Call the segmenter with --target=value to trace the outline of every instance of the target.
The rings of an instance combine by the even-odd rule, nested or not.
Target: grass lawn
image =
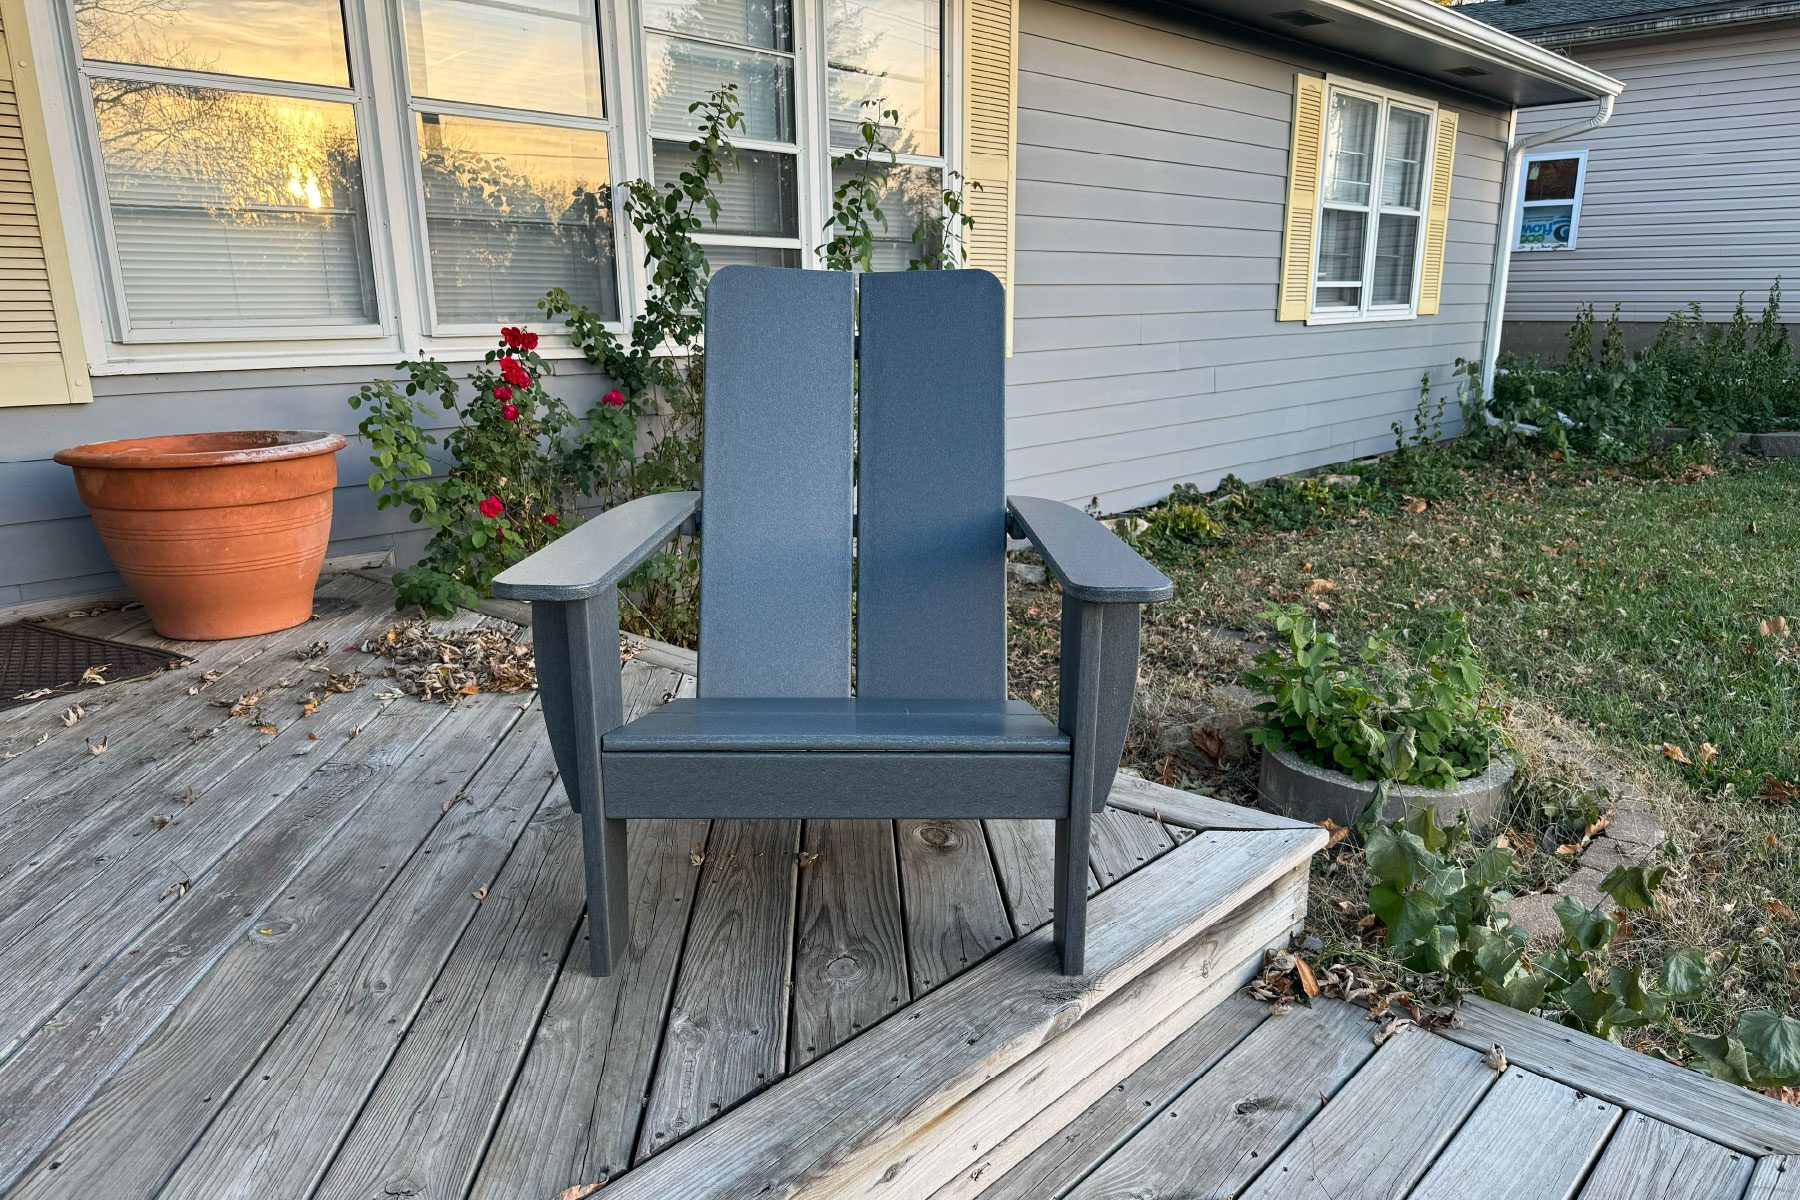
[[[1253,762],[1208,772],[1168,753],[1164,735],[1219,707],[1216,695],[1259,649],[1228,632],[1266,629],[1258,614],[1272,602],[1304,602],[1348,645],[1381,628],[1414,638],[1451,610],[1461,611],[1510,708],[1506,726],[1526,758],[1526,783],[1510,833],[1529,876],[1548,881],[1567,871],[1554,846],[1590,820],[1601,801],[1557,775],[1545,745],[1601,760],[1649,794],[1670,833],[1663,907],[1635,924],[1621,953],[1653,962],[1680,945],[1718,953],[1723,979],[1704,1003],[1677,1011],[1678,1020],[1715,1029],[1737,1010],[1764,1005],[1791,1012],[1800,977],[1800,823],[1800,462],[1743,460],[1649,472],[1538,460],[1506,468],[1444,456],[1425,502],[1393,489],[1340,489],[1368,502],[1345,504],[1314,484],[1287,493],[1317,500],[1321,521],[1284,514],[1287,530],[1232,529],[1187,543],[1152,542],[1152,554],[1177,582],[1177,598],[1147,616],[1141,716],[1128,754],[1150,776],[1254,801]],[[1055,601],[1028,594],[1014,601],[1014,675],[1023,696],[1051,703]],[[1321,932],[1354,942],[1362,888],[1355,863],[1322,867],[1313,923]]]

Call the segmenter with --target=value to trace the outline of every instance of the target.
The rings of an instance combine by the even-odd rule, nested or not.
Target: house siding
[[[1314,327],[1274,320],[1295,72],[1331,72],[1430,96],[1419,84],[1280,44],[1252,41],[1223,26],[1171,21],[1132,10],[1058,0],[1024,0],[1021,14],[1017,242],[1014,355],[1009,364],[1008,474],[1011,488],[1115,511],[1161,498],[1178,482],[1210,488],[1229,472],[1253,480],[1392,448],[1391,422],[1409,422],[1425,372],[1439,389],[1449,388],[1456,359],[1478,357],[1498,218],[1507,112],[1433,95],[1460,116],[1441,312],[1414,320]]]
[[[1566,327],[1579,305],[1591,301],[1602,316],[1617,306],[1625,323],[1657,323],[1696,300],[1710,320],[1727,320],[1741,292],[1755,310],[1777,277],[1792,286],[1800,274],[1800,121],[1793,119],[1800,86],[1792,68],[1800,59],[1800,20],[1671,39],[1574,48],[1575,57],[1627,84],[1608,126],[1566,144],[1590,151],[1576,250],[1513,254],[1507,298],[1508,349],[1537,321]],[[1521,111],[1518,130],[1524,136],[1590,113],[1589,105]]]
[[[1022,0],[1014,346],[1008,365],[1008,488],[1116,511],[1160,498],[1181,481],[1211,488],[1228,472],[1253,480],[1392,448],[1392,422],[1409,422],[1423,373],[1447,390],[1456,360],[1478,356],[1497,223],[1506,110],[1434,95],[1461,114],[1441,312],[1413,320],[1315,327],[1275,321],[1294,72],[1336,73],[1429,96],[1417,81],[1214,25],[1065,0]],[[93,405],[0,411],[0,607],[113,586],[117,581],[65,469],[50,460],[59,447],[106,438],[211,429],[282,427],[354,431],[347,399],[377,368],[341,367],[97,377]],[[366,487],[367,451],[355,439],[341,455],[331,554],[392,550],[400,563],[416,555],[424,536],[399,510],[378,510]],[[554,388],[575,402],[591,401],[603,385],[582,362],[561,362]]]

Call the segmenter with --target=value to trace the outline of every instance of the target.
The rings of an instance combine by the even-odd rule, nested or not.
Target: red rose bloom
[[[513,404],[507,403],[502,406],[501,414],[505,420],[510,421],[518,420],[519,414],[519,409]]]
[[[492,495],[480,502],[479,511],[484,518],[496,518],[504,512],[505,506],[497,496]]]
[[[601,400],[602,403],[607,406],[616,408],[622,406],[624,402],[624,398],[621,392],[617,389],[613,389],[605,393]]]
[[[547,513],[542,516],[542,521],[547,525],[554,527],[559,525],[559,517],[554,513]]]
[[[521,330],[516,327],[503,327],[500,332],[503,343],[510,348],[519,348],[521,344]]]
[[[501,375],[506,382],[516,387],[525,387],[530,385],[531,378],[528,372],[514,359],[510,357],[504,357],[498,360],[498,364]]]
[[[492,396],[496,401],[505,402],[511,400],[512,396],[512,388],[508,385],[502,384],[495,386],[492,390]]]
[[[539,336],[536,332],[520,331],[520,348],[531,352],[538,348]]]

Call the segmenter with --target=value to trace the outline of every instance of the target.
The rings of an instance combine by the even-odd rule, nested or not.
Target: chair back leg
[[[607,588],[595,597],[565,605],[563,634],[567,650],[569,737],[574,752],[575,778],[564,780],[565,789],[582,818],[591,970],[596,977],[609,976],[629,950],[630,938],[626,821],[606,816],[600,761],[601,738],[623,723],[622,680],[619,661],[618,602],[616,588]]]

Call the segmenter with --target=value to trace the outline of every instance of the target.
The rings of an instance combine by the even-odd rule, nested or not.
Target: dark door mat
[[[112,641],[33,624],[0,625],[0,710],[30,702],[45,695],[78,690],[89,671],[98,669],[105,683],[116,683],[151,675],[187,661],[167,651]]]

